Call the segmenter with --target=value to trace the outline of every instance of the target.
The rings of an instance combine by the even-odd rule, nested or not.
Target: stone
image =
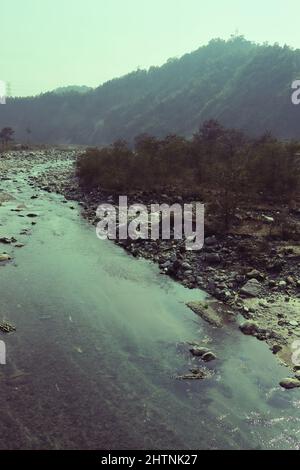
[[[190,351],[192,355],[197,357],[201,357],[205,354],[210,352],[211,351],[207,348],[203,347],[194,347],[190,349]]]
[[[166,261],[159,266],[163,269],[168,269],[171,265],[172,264],[170,260],[168,260]]]
[[[5,244],[9,244],[13,243],[17,241],[14,237],[1,237],[0,240],[0,242]]]
[[[0,262],[7,261],[11,260],[11,258],[8,254],[4,253],[0,254]]]
[[[240,292],[245,295],[249,297],[256,297],[260,295],[261,293],[261,285],[257,279],[251,279],[241,288]]]
[[[201,380],[206,378],[209,377],[209,373],[207,371],[197,368],[190,369],[190,371],[191,372],[180,376],[177,376],[177,379],[184,380]]]
[[[262,215],[263,220],[270,224],[272,224],[274,222],[274,218],[270,216],[264,215]]]
[[[216,244],[217,242],[216,236],[215,235],[205,238],[205,245],[210,246],[212,246]]]
[[[216,359],[216,355],[210,351],[209,351],[204,354],[203,355],[201,358],[203,361],[208,362],[209,362]]]
[[[281,288],[285,288],[287,285],[286,281],[282,280],[278,282],[278,287]]]
[[[207,253],[205,256],[205,261],[209,263],[217,264],[221,262],[221,259],[219,254],[215,253]]]
[[[247,335],[254,335],[259,332],[259,328],[256,322],[249,320],[248,320],[243,323],[239,327],[242,332]]]
[[[38,217],[38,214],[34,213],[29,213],[28,212],[27,217],[32,218]]]
[[[5,332],[3,333],[8,333],[12,332],[16,330],[16,327],[13,325],[7,322],[0,322],[0,331]]]
[[[291,389],[295,388],[300,387],[300,380],[299,380],[296,378],[285,378],[280,382],[280,386],[286,389]]]
[[[248,279],[252,279],[263,280],[265,276],[259,271],[255,269],[254,269],[250,271],[249,271],[246,275]]]
[[[187,262],[183,262],[181,265],[181,268],[186,271],[191,270],[192,270],[192,266]]]
[[[271,349],[273,353],[274,354],[276,354],[283,349],[282,348],[280,345],[276,344],[274,344]]]
[[[212,325],[218,327],[222,327],[224,322],[224,320],[217,310],[215,302],[191,301],[193,302],[188,302],[186,305],[195,313]]]

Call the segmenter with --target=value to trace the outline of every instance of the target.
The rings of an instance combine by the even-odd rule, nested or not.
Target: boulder
[[[190,351],[192,355],[197,357],[201,357],[205,354],[209,352],[209,349],[204,347],[194,347],[190,349]]]
[[[258,333],[259,332],[259,328],[256,322],[249,320],[248,320],[239,326],[241,327],[239,327],[242,332],[247,335],[254,335]]]
[[[250,279],[250,280],[246,282],[246,284],[242,287],[240,291],[241,293],[242,294],[249,297],[258,297],[261,293],[261,286],[260,282],[256,279]]]
[[[209,362],[216,359],[216,355],[211,351],[207,348],[203,347],[193,347],[195,348],[191,348],[190,351],[193,356],[200,357],[203,361],[208,362]]]
[[[218,327],[222,327],[224,322],[224,320],[218,311],[216,307],[216,303],[214,302],[193,301],[187,303],[187,306],[198,315],[206,321],[212,325]]]
[[[300,380],[299,380],[296,378],[285,378],[280,382],[280,386],[286,389],[291,389],[295,388],[300,387]]]
[[[215,235],[205,238],[205,245],[210,246],[212,246],[216,244],[217,242],[216,236]]]
[[[272,346],[272,350],[273,354],[277,354],[278,352],[282,350],[282,346],[278,345],[280,344],[275,344]]]
[[[17,241],[14,237],[7,237],[5,236],[0,238],[0,242],[5,244],[9,244],[13,243]]]
[[[207,253],[205,256],[205,261],[209,263],[217,264],[221,262],[221,259],[219,254],[217,253]]]
[[[0,262],[7,261],[11,260],[11,258],[8,254],[4,253],[0,254]]]
[[[38,217],[38,214],[36,213],[29,213],[28,212],[27,217],[32,218]]]
[[[168,260],[166,261],[159,266],[163,269],[168,269],[172,264],[170,260]]]
[[[216,359],[216,355],[210,351],[206,352],[202,357],[202,360],[206,362],[209,362]]]
[[[259,271],[255,269],[253,269],[247,273],[247,277],[248,279],[252,279],[263,280],[265,276]]]

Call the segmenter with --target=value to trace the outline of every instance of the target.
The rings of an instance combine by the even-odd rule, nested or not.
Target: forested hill
[[[178,59],[171,59],[161,67],[151,67],[148,71],[139,70],[117,79],[112,80],[97,88],[80,94],[75,90],[61,94],[53,92],[31,98],[9,99],[7,105],[0,105],[0,127],[9,126],[15,128],[17,140],[28,139],[28,127],[31,131],[30,137],[33,141],[53,143],[78,143],[90,145],[106,144],[120,138],[130,141],[138,134],[146,132],[160,137],[170,133],[176,133],[188,136],[194,132],[204,120],[215,118],[228,127],[237,127],[253,134],[260,134],[267,129],[279,137],[290,138],[300,138],[300,106],[296,106],[291,103],[291,85],[293,81],[300,78],[300,51],[276,45],[258,45],[250,42],[241,37],[236,37],[226,41],[217,39],[212,41],[207,45]]]

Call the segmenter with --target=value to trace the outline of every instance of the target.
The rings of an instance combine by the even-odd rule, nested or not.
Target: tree
[[[13,141],[14,130],[10,127],[6,127],[2,129],[0,133],[0,139],[3,145],[7,145],[8,143]]]

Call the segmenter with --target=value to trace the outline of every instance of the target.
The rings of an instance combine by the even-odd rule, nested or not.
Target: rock
[[[293,277],[292,276],[288,276],[286,280],[287,283],[291,285],[295,285],[295,281]]]
[[[184,380],[201,380],[206,378],[210,376],[208,372],[204,370],[197,368],[198,369],[194,368],[189,370],[192,373],[190,373],[179,376],[177,376],[177,379]]]
[[[249,297],[256,297],[260,295],[261,293],[261,285],[257,279],[251,279],[241,288],[240,292],[245,295]]]
[[[270,224],[272,224],[274,222],[274,218],[266,215],[262,215],[263,220]]]
[[[219,254],[215,253],[207,253],[205,256],[205,261],[209,263],[217,264],[221,262],[221,259]]]
[[[248,279],[252,279],[263,280],[265,276],[259,271],[255,269],[254,269],[250,271],[249,271],[246,275]]]
[[[285,378],[280,382],[280,386],[286,389],[291,389],[295,388],[300,387],[300,380],[299,380],[296,378]]]
[[[9,244],[13,243],[17,241],[14,237],[1,237],[0,240],[0,242],[5,244]]]
[[[276,354],[283,349],[282,348],[280,345],[276,344],[274,344],[271,349],[273,353],[274,354]]]
[[[209,362],[216,359],[216,355],[210,351],[206,352],[202,357],[202,360],[206,362]]]
[[[196,357],[200,357],[203,361],[208,362],[209,362],[216,359],[216,355],[211,351],[207,348],[203,347],[194,347],[190,349],[191,354]]]
[[[168,260],[166,261],[159,266],[163,269],[168,269],[171,265],[172,264],[170,260]]]
[[[27,217],[32,218],[38,217],[38,214],[34,213],[29,213],[28,212]]]
[[[4,253],[0,254],[0,262],[7,261],[11,260],[11,258],[8,254]]]
[[[239,327],[242,332],[247,335],[253,335],[257,334],[260,330],[256,322],[248,320],[241,324],[240,327]]]
[[[278,282],[278,287],[281,288],[285,288],[287,285],[286,281],[282,280]]]
[[[181,265],[181,268],[186,271],[188,270],[192,270],[192,266],[187,262],[183,262]]]
[[[187,303],[187,306],[198,315],[206,321],[211,324],[217,327],[222,327],[224,322],[223,319],[217,310],[214,303],[212,302],[207,303],[202,301],[193,301]]]
[[[210,352],[211,351],[207,348],[203,347],[194,347],[190,349],[190,351],[192,355],[197,357],[201,357],[205,354]]]
[[[284,261],[279,259],[278,259],[269,263],[268,262],[267,268],[268,270],[273,272],[277,272],[277,273],[282,271],[284,265]]]
[[[205,245],[210,246],[212,246],[216,244],[217,242],[216,236],[215,235],[205,238]]]

